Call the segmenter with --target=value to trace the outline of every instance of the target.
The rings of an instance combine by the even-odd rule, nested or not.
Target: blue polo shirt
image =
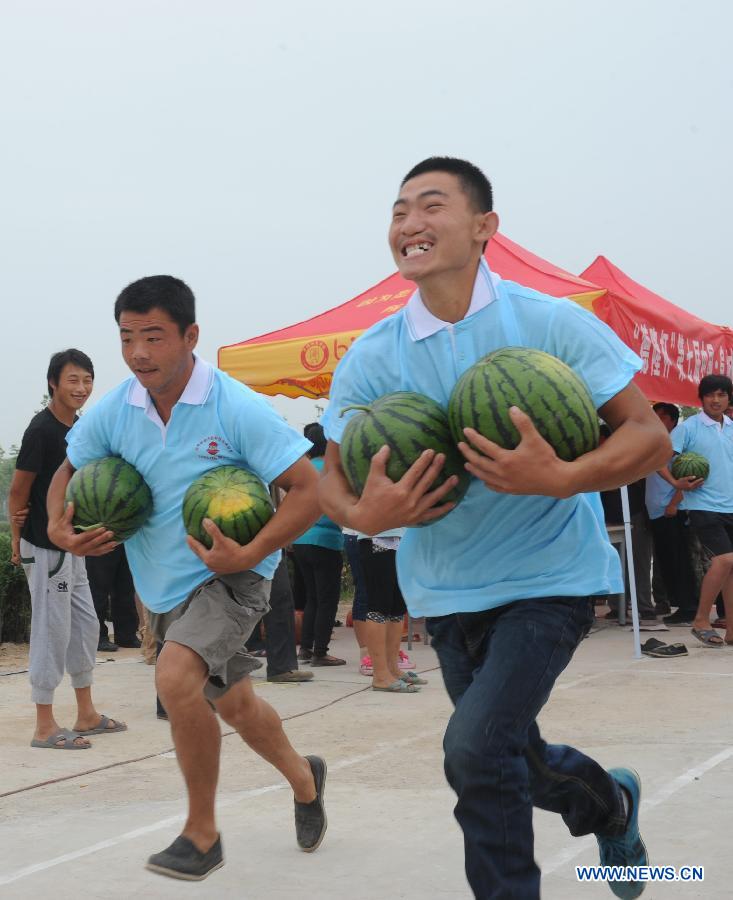
[[[328,549],[339,551],[344,549],[344,537],[341,527],[327,516],[322,515],[313,526],[292,542],[294,544],[313,545]],[[323,456],[311,459],[312,464],[320,473],[323,469],[324,463]]]
[[[248,468],[268,485],[309,450],[311,443],[287,425],[263,398],[198,357],[185,391],[174,407],[167,425],[162,422],[148,393],[134,377],[120,384],[79,420],[67,436],[67,457],[75,469],[104,456],[121,456],[139,471],[152,491],[154,510],[146,525],[124,543],[137,592],[148,609],[157,613],[166,612],[181,604],[196,586],[213,574],[187,546],[181,511],[184,494],[194,480],[216,466],[233,465]],[[279,550],[262,560],[253,570],[270,580],[281,556]]]
[[[710,465],[710,473],[703,485],[693,491],[685,491],[680,507],[687,510],[700,510],[716,512],[733,513],[733,421],[724,415],[722,425],[711,418],[702,411],[678,424],[671,434],[672,446],[676,453],[691,451],[698,453],[705,457]]]
[[[449,515],[428,527],[408,529],[397,554],[399,582],[412,614],[433,616],[493,608],[517,600],[563,595],[578,596],[613,593],[622,590],[619,556],[608,541],[598,494],[585,494],[562,500],[539,496],[516,496],[496,493],[474,478],[464,499]],[[586,382],[596,407],[600,407],[627,386],[641,362],[599,319],[570,301],[556,299],[498,278],[481,262],[469,311],[463,321],[450,325],[432,317],[416,292],[404,309],[366,331],[352,346],[336,370],[323,427],[329,440],[339,443],[350,414],[340,417],[340,410],[351,404],[368,404],[384,394],[399,390],[415,391],[427,395],[446,407],[455,382],[469,367],[490,352],[505,346],[531,347],[553,354],[571,366]]]
[[[645,490],[645,502],[649,518],[653,520],[663,516],[667,507],[676,493],[676,489],[655,472],[646,477]]]

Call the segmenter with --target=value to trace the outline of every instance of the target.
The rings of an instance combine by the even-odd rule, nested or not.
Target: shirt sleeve
[[[17,470],[36,473],[41,471],[43,464],[43,442],[42,437],[38,429],[34,427],[29,427],[25,432],[22,439],[20,449],[18,453],[15,466]]]
[[[237,451],[243,458],[247,466],[266,483],[270,484],[312,448],[312,443],[289,425],[270,405],[267,401],[241,384],[239,395],[228,400],[227,433],[231,435]]]
[[[111,446],[105,419],[106,404],[101,402],[96,406],[79,418],[67,435],[67,457],[74,468],[78,469],[95,460],[115,455]]]
[[[641,368],[641,360],[608,326],[595,316],[571,301],[561,300],[554,305],[553,314],[549,324],[548,351],[562,360],[579,374],[588,388],[597,410],[626,387]]]

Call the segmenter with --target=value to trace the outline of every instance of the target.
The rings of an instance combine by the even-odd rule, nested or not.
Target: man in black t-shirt
[[[97,713],[92,701],[91,686],[99,632],[99,627],[86,574],[84,559],[64,552],[52,544],[47,533],[46,497],[52,477],[66,457],[66,436],[92,389],[94,374],[91,360],[81,351],[70,349],[52,355],[47,375],[50,402],[46,408],[34,416],[24,434],[9,495],[9,509],[12,531],[12,561],[23,565],[30,588],[32,609],[29,670],[33,701],[36,705],[36,727],[31,746],[54,749],[88,749],[91,745],[85,735],[121,731],[127,726]],[[68,671],[76,694],[78,712],[73,731],[59,726],[53,715],[54,692],[62,680],[64,671]]]

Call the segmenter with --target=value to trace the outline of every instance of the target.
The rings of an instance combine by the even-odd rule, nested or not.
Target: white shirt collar
[[[703,411],[701,410],[699,414],[702,424],[709,426],[716,426],[721,427],[721,430],[728,426],[733,426],[733,420],[729,419],[724,413],[722,424],[710,417]]]
[[[405,314],[411,338],[415,341],[424,339],[454,324],[442,320],[433,315],[424,304],[418,288],[411,296],[405,308]],[[490,270],[486,261],[482,257],[474,284],[470,306],[464,319],[476,313],[490,304],[497,298],[497,286],[502,279]]]
[[[214,380],[214,367],[194,354],[194,367],[188,382],[181,396],[177,402],[192,405],[202,405],[208,399]],[[147,389],[135,378],[132,383],[128,395],[127,402],[131,405],[145,409],[149,413],[151,408],[155,409]]]

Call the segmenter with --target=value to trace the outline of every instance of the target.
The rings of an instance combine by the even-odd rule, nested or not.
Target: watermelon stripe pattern
[[[69,481],[66,492],[66,502],[74,502],[73,526],[79,530],[89,530],[100,525],[113,532],[115,541],[125,541],[134,535],[146,522],[153,510],[153,501],[150,489],[138,471],[121,457],[106,457],[92,462],[78,469]]]
[[[710,471],[709,461],[702,455],[692,451],[688,451],[678,455],[674,458],[670,467],[670,471],[674,478],[679,479],[685,478],[691,476],[695,478],[707,479]]]
[[[212,546],[212,539],[203,526],[203,518],[210,518],[225,535],[241,545],[249,543],[273,515],[274,511],[270,494],[261,480],[248,470],[234,466],[220,466],[206,473],[191,484],[184,497],[182,508],[185,531],[208,548]]]
[[[504,449],[513,449],[519,444],[520,436],[509,416],[509,408],[514,405],[530,416],[542,437],[551,444],[561,459],[570,461],[598,447],[599,422],[589,391],[579,376],[561,360],[542,351],[529,348],[507,347],[489,354],[468,370],[457,382],[450,399],[448,413],[452,437],[457,442],[465,440],[463,429],[469,426]]]
[[[362,495],[372,458],[386,443],[391,451],[386,470],[389,478],[396,483],[427,448],[446,454],[445,467],[430,489],[435,489],[453,474],[459,476],[459,483],[441,502],[460,502],[468,488],[471,479],[464,467],[465,461],[452,440],[446,412],[437,402],[419,393],[402,391],[385,395],[367,407],[352,407],[362,411],[350,419],[345,429],[340,446],[341,462],[349,484],[355,494]],[[342,409],[341,415],[353,408]]]

